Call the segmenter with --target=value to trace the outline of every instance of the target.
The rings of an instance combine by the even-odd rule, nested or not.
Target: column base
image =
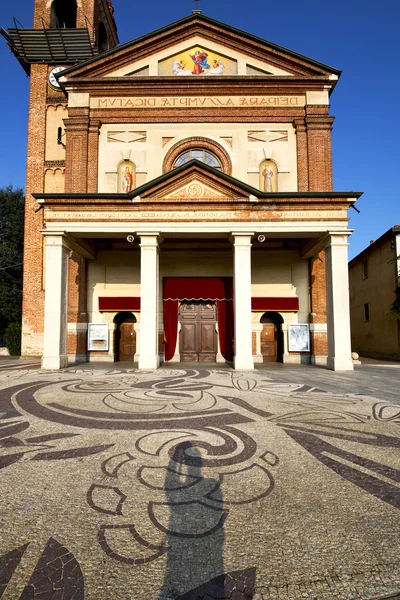
[[[327,366],[327,356],[325,355],[320,355],[322,356],[316,355],[312,355],[311,358],[311,363],[312,365],[321,366]]]
[[[43,356],[42,361],[41,368],[44,370],[57,370],[62,369],[68,367],[68,354],[58,355],[59,356],[49,357]]]
[[[311,359],[310,355],[296,354],[284,354],[282,360],[284,364],[309,364],[311,363]]]
[[[115,362],[115,356],[114,354],[110,355],[111,354],[104,355],[104,354],[96,356],[96,354],[93,354],[93,352],[89,355],[87,363],[88,362],[99,362],[110,363]]]
[[[233,360],[233,366],[235,370],[254,370],[254,361],[252,356],[250,357],[245,357],[235,356]]]
[[[88,355],[84,354],[83,355],[75,354],[69,354],[68,357],[68,363],[71,364],[76,364],[87,363],[88,361]]]
[[[157,369],[160,365],[160,359],[158,355],[154,356],[149,356],[147,357],[142,355],[139,357],[139,361],[138,368],[141,370],[148,370]]]
[[[255,354],[254,356],[253,354],[253,358],[255,365],[256,363],[258,364],[263,363],[263,355],[259,354]]]
[[[331,370],[338,371],[354,371],[353,361],[350,356],[349,358],[328,357],[327,362],[327,368]]]

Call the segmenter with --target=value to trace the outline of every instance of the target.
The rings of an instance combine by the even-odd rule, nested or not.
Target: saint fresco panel
[[[129,193],[135,186],[135,167],[133,163],[129,161],[123,161],[118,168],[118,192],[123,193]]]
[[[266,192],[277,192],[277,168],[275,163],[271,160],[266,160],[261,163],[260,169],[260,190]]]
[[[225,56],[216,53],[201,46],[194,46],[159,62],[158,71],[159,75],[168,76],[174,75],[179,76],[199,76],[222,75],[233,75],[237,74],[237,62]]]

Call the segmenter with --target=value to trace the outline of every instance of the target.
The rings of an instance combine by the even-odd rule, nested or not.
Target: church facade
[[[361,194],[332,191],[332,179],[330,95],[340,76],[340,71],[204,16],[201,11],[119,47],[112,5],[105,0],[53,0],[35,0],[34,27],[30,30],[8,30],[8,43],[31,78],[26,201],[23,315],[23,356],[41,356],[43,369],[60,369],[72,361],[137,361],[140,369],[154,369],[164,361],[193,362],[233,362],[235,369],[253,369],[255,363],[274,361],[321,364],[335,370],[352,370],[347,265],[348,210]]]

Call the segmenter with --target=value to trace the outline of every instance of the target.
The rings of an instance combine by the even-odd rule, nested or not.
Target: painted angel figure
[[[186,62],[182,60],[178,61],[179,60],[175,59],[172,64],[172,71],[174,75],[183,76],[193,75],[192,74],[190,70],[186,69]]]
[[[214,59],[211,66],[210,70],[205,74],[208,75],[222,75],[224,72],[224,66],[223,62],[219,59]]]

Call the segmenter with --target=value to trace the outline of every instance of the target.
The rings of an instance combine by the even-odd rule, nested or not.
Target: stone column
[[[328,340],[328,354],[327,365],[329,369],[340,371],[353,371],[353,365],[351,354],[350,321],[348,267],[348,248],[347,238],[350,233],[332,233],[328,237],[325,249],[326,261],[327,318]]]
[[[68,267],[69,249],[65,237],[62,233],[50,233],[45,235],[46,260],[45,265],[45,298],[44,321],[44,351],[42,361],[42,368],[51,370],[64,368],[68,366],[67,344],[67,313],[68,291]]]
[[[238,370],[250,370],[254,369],[254,360],[252,354],[252,324],[251,301],[251,240],[254,233],[240,233],[232,232],[234,251],[234,327],[235,332],[234,336],[235,342],[234,368]]]
[[[139,369],[156,369],[159,365],[158,340],[159,304],[159,248],[158,244],[159,238],[159,233],[149,232],[139,234],[141,241],[140,245],[141,251],[140,276],[141,290],[141,309]]]

